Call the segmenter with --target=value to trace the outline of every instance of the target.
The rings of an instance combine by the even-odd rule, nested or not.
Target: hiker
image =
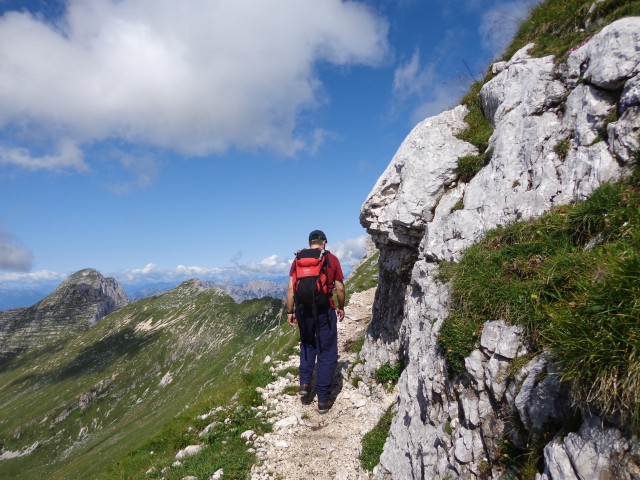
[[[297,253],[290,270],[290,278],[287,291],[287,303],[288,323],[293,327],[297,322],[300,332],[300,357],[299,374],[300,378],[299,395],[304,399],[309,394],[312,375],[317,359],[317,379],[316,386],[319,413],[326,413],[332,406],[331,390],[338,357],[337,334],[337,321],[342,321],[344,317],[345,288],[343,283],[344,277],[338,258],[325,249],[327,242],[326,234],[319,230],[313,230],[309,236],[309,248],[301,250]],[[336,295],[337,306],[333,298],[334,287]]]

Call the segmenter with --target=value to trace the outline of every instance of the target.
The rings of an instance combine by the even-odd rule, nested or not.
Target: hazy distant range
[[[219,288],[236,300],[240,301],[252,298],[262,298],[266,296],[277,298],[284,298],[288,277],[281,278],[271,278],[267,280],[255,279],[242,282],[235,282],[231,280],[205,282],[212,288]],[[0,285],[0,311],[15,308],[32,306],[54,291],[60,282],[53,282],[49,284],[42,284],[35,286],[6,286]],[[159,282],[131,285],[121,284],[131,301],[138,300],[162,293],[174,288],[186,279],[169,282]]]

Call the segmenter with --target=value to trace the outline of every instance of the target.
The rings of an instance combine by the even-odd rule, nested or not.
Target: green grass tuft
[[[562,370],[562,380],[571,382],[577,397],[587,400],[604,414],[619,414],[637,426],[640,419],[640,265],[640,189],[637,170],[629,181],[603,185],[587,200],[572,206],[558,207],[535,221],[520,222],[488,232],[484,240],[468,249],[459,263],[443,265],[445,274],[453,283],[454,307],[440,329],[439,342],[446,356],[450,376],[464,372],[464,359],[477,344],[482,327],[487,320],[502,319],[524,326],[534,351],[549,348]]]
[[[465,182],[469,182],[485,165],[485,155],[471,155],[460,157],[458,160],[456,172],[460,181]]]
[[[363,348],[366,337],[365,333],[363,332],[359,337],[351,341],[347,342],[346,346],[346,350],[354,353],[359,354]]]
[[[530,53],[535,56],[556,55],[561,62],[567,57],[569,50],[579,45],[606,25],[622,17],[640,14],[640,1],[634,0],[605,0],[596,4],[591,0],[547,0],[532,10],[531,15],[521,25],[514,39],[503,55],[503,59],[509,59],[515,52],[531,42],[535,43],[535,47]],[[589,12],[593,4],[593,12]]]
[[[392,366],[388,361],[377,369],[374,375],[376,379],[379,383],[395,385],[398,381],[402,372],[404,369],[404,365],[399,362]]]
[[[362,450],[359,458],[363,469],[370,471],[379,463],[383,448],[389,433],[390,427],[394,416],[391,406],[371,431],[364,435],[362,442]]]
[[[283,390],[282,392],[284,395],[293,396],[297,395],[299,387],[296,385],[287,385]]]
[[[565,160],[571,147],[571,144],[569,139],[564,139],[560,141],[554,146],[554,152],[560,157],[561,161]]]
[[[471,87],[469,92],[461,99],[461,104],[466,105],[469,111],[465,118],[467,124],[467,128],[458,134],[457,138],[468,142],[477,147],[481,155],[485,153],[487,149],[489,139],[493,131],[493,127],[484,115],[480,98],[480,91],[486,79],[474,83]]]

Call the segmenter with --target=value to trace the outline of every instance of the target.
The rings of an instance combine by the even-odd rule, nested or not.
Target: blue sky
[[[330,247],[347,267],[363,255],[365,232],[358,222],[361,204],[405,137],[418,121],[455,105],[474,78],[481,78],[490,61],[498,57],[535,0],[391,0],[385,1],[237,0],[222,3],[205,0],[120,0],[22,1],[0,0],[0,286],[8,287],[60,281],[81,268],[92,267],[125,283],[241,275],[264,277],[285,275],[294,252],[305,245],[308,232],[319,227],[327,233]]]

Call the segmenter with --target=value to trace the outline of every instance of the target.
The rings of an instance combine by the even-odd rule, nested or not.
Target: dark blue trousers
[[[318,402],[325,403],[331,400],[331,389],[336,368],[338,355],[337,336],[337,317],[336,312],[332,307],[325,312],[318,313],[318,331],[313,344],[301,340],[300,349],[300,361],[299,372],[301,384],[310,384],[314,368],[317,362],[317,378],[316,387],[318,398]],[[298,321],[299,325],[313,325],[315,320],[312,314],[305,314]]]

